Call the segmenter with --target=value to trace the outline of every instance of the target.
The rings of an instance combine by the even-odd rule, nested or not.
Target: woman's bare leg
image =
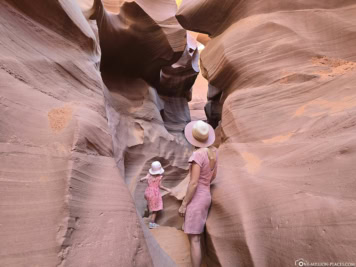
[[[192,267],[199,267],[201,266],[202,258],[201,243],[200,238],[200,234],[188,234],[189,242],[190,240],[190,245],[191,259]]]
[[[152,211],[151,218],[150,222],[155,223],[157,212],[158,211]]]

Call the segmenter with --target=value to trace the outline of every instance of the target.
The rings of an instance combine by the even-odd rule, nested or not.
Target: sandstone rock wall
[[[220,101],[223,105],[221,125],[221,144],[219,148],[219,159],[218,176],[213,188],[213,203],[207,222],[208,266],[293,266],[296,259],[303,258],[310,262],[355,262],[355,218],[354,205],[356,197],[354,188],[355,180],[356,112],[356,15],[355,1],[210,1],[183,1],[177,15],[179,22],[187,29],[211,34],[211,38],[201,55],[201,70],[210,83],[221,91]]]
[[[146,175],[152,161],[157,160],[161,161],[165,170],[165,185],[171,187],[176,185],[186,176],[188,167],[187,160],[192,151],[185,139],[182,132],[186,123],[190,121],[190,116],[188,102],[191,98],[192,86],[199,72],[198,59],[199,54],[196,42],[178,23],[174,16],[177,9],[175,1],[161,1],[152,6],[149,1],[124,2],[121,6],[119,12],[114,14],[106,11],[105,2],[95,1],[91,18],[97,21],[102,56],[100,68],[104,82],[108,89],[106,93],[108,118],[113,137],[115,159],[135,200],[136,206],[142,216],[146,207],[146,202],[144,198],[144,190],[147,185],[137,181]]]
[[[75,1],[8,1],[0,2],[1,39],[0,44],[0,140],[1,147],[0,162],[0,266],[174,266],[173,261],[162,250],[143,224],[124,178],[125,171],[117,166],[115,142],[112,141],[110,104],[115,100],[106,89],[99,72],[100,58],[99,43],[94,33],[96,26],[88,23]],[[134,136],[132,140],[125,140],[127,146],[137,141]],[[152,101],[150,111],[159,113]],[[165,131],[164,137],[173,139]],[[133,123],[128,119],[127,124]]]
[[[187,252],[187,239],[173,227],[180,228],[182,221],[176,215],[187,181],[187,159],[192,151],[182,135],[183,126],[191,119],[189,109],[193,110],[192,118],[203,118],[201,111],[205,97],[188,105],[198,73],[198,48],[194,39],[178,24],[177,20],[187,29],[209,34],[196,36],[206,47],[202,53],[200,66],[209,83],[207,117],[212,124],[218,124],[219,166],[218,176],[212,188],[213,201],[206,228],[206,265],[214,266],[292,266],[299,257],[312,262],[355,262],[355,187],[356,63],[356,6],[353,0],[335,1],[231,1],[183,1],[175,20],[176,4],[172,0],[102,1],[22,1],[8,0],[0,2],[0,163],[0,266],[175,266],[170,256],[179,264],[190,265],[181,259]],[[144,185],[137,180],[146,174],[152,160],[160,160],[166,171],[165,186],[174,187],[172,196],[165,195],[165,210],[158,219],[165,227],[150,234],[141,217],[145,212]],[[166,247],[169,257],[162,249],[154,236]],[[174,247],[174,235],[182,247]],[[199,88],[199,78],[194,88]]]

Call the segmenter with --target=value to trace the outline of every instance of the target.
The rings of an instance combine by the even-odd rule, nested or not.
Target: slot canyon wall
[[[356,1],[287,1],[263,0],[235,1],[233,0],[182,1],[176,17],[186,29],[207,34],[211,37],[201,55],[201,70],[214,90],[209,92],[218,97],[217,103],[224,103],[221,115],[221,144],[219,148],[219,161],[218,176],[213,188],[213,202],[207,223],[207,245],[209,266],[293,266],[300,257],[309,262],[356,262],[356,232],[355,194],[356,127]]]
[[[120,8],[119,13],[108,13],[100,1],[96,1],[95,12],[91,17],[96,19],[97,23],[102,54],[101,61],[101,73],[105,84],[108,88],[107,95],[109,123],[113,133],[114,152],[117,163],[122,171],[130,191],[134,195],[137,208],[142,216],[146,205],[143,197],[146,184],[137,183],[137,179],[146,175],[152,161],[157,160],[161,161],[165,170],[165,185],[172,187],[178,184],[187,174],[187,160],[192,152],[182,133],[184,127],[190,120],[188,101],[191,100],[192,86],[199,72],[198,61],[198,52],[196,41],[180,26],[175,18],[177,7],[175,1],[156,1],[154,7],[149,6],[150,1],[125,2]]]
[[[182,130],[185,124],[190,121],[188,102],[191,98],[191,88],[198,74],[198,52],[196,43],[178,23],[174,16],[177,9],[174,1],[156,2],[160,7],[165,6],[163,17],[153,9],[147,8],[147,1],[130,2],[112,5],[106,1],[109,9],[120,11],[117,15],[106,11],[100,1],[8,1],[0,2],[1,37],[0,48],[1,128],[0,209],[0,266],[176,266],[171,258],[163,251],[142,220],[145,207],[143,196],[144,186],[137,184],[137,180],[147,173],[149,164],[155,159],[161,160],[166,168],[166,185],[175,186],[187,175],[186,159],[191,155],[191,149],[183,137]]]
[[[355,208],[356,88],[356,5],[353,0],[333,1],[214,0],[180,1],[178,10],[174,0],[146,0],[124,1],[103,0],[53,1],[7,0],[0,3],[0,266],[189,266],[186,237],[179,229],[183,221],[176,214],[187,182],[187,159],[193,151],[181,134],[185,124],[192,119],[203,118],[204,96],[194,98],[192,88],[202,92],[208,86],[208,102],[205,109],[209,123],[218,125],[219,172],[212,188],[213,202],[206,226],[206,265],[211,266],[294,266],[295,260],[302,258],[311,262],[356,262]],[[157,220],[163,227],[149,231],[141,217],[145,213],[144,184],[137,181],[146,174],[152,160],[160,160],[166,171],[165,185],[173,188],[173,194],[164,196],[165,210]],[[196,39],[206,46],[200,57],[200,68],[209,85],[199,77],[199,54]],[[187,30],[203,33],[193,37]]]

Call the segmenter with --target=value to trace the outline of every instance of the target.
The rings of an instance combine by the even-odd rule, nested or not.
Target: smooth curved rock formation
[[[201,55],[201,66],[203,74],[213,86],[221,90],[222,113],[218,176],[214,185],[212,206],[207,223],[208,266],[292,266],[296,260],[302,258],[310,262],[355,262],[356,256],[355,215],[353,211],[355,202],[354,183],[356,149],[356,89],[356,6],[354,1],[183,1],[176,18],[187,29],[210,34],[211,39]]]
[[[198,74],[199,70],[197,59],[199,54],[196,41],[183,30],[174,17],[176,6],[174,1],[162,1],[158,4],[164,9],[162,14],[155,9],[146,1],[126,2],[122,4],[118,13],[114,14],[107,12],[101,1],[95,1],[94,12],[90,18],[97,20],[102,58],[100,67],[104,83],[108,89],[106,93],[107,112],[109,123],[113,137],[115,159],[135,200],[136,206],[141,215],[145,213],[146,203],[144,196],[144,190],[147,185],[138,182],[139,178],[145,176],[152,161],[160,160],[166,170],[165,175],[165,185],[172,187],[178,184],[186,175],[188,166],[187,161],[191,153],[191,148],[186,141],[182,132],[186,123],[190,121],[189,107],[187,102],[190,98],[191,88]]]
[[[178,22],[175,31],[167,34],[158,22],[153,19],[141,5],[137,2],[125,2],[120,8],[119,14],[112,14],[107,12],[100,0],[94,0],[95,11],[91,18],[96,20],[98,25],[100,44],[102,54],[100,68],[103,74],[104,82],[117,82],[123,79],[138,78],[142,79],[155,88],[159,86],[160,78],[160,72],[163,66],[168,66],[176,62],[182,54],[184,47],[185,32],[182,28],[178,28]]]
[[[136,101],[130,101],[129,110],[113,113],[111,105],[121,97],[113,97],[116,92],[109,92],[103,82],[99,72],[100,50],[95,34],[97,26],[88,23],[76,2],[60,1],[56,2],[40,1],[9,1],[0,2],[1,39],[0,44],[0,99],[1,123],[0,210],[0,265],[11,266],[175,266],[174,262],[160,247],[143,223],[137,212],[136,205],[124,178],[126,169],[116,161],[117,149],[112,125],[119,124],[125,129],[125,123],[138,131],[136,135],[121,135],[127,146],[135,146],[142,136],[141,126],[133,120],[115,120],[114,113],[124,119],[126,113],[139,108],[142,94],[137,93]],[[154,140],[166,139],[168,144],[174,138],[165,129],[162,121],[158,122],[162,134],[144,133]],[[155,101],[156,93],[152,93],[153,99],[146,98],[146,111],[152,111],[151,117],[159,118],[160,113]],[[143,87],[138,86],[145,97],[152,91],[145,82]]]
[[[216,128],[221,120],[222,106],[221,100],[222,92],[221,90],[217,88],[210,84],[208,86],[208,90],[207,97],[208,101],[205,105],[204,108],[207,118],[208,123],[212,125],[214,127],[212,128]]]
[[[213,201],[206,228],[206,265],[211,266],[293,266],[299,257],[311,262],[355,262],[356,255],[354,178],[356,154],[356,90],[356,6],[354,0],[332,1],[251,0],[247,1],[183,1],[178,12],[174,0],[98,1],[80,0],[80,6],[74,1],[23,1],[8,0],[0,2],[0,147],[0,266],[171,266],[189,264],[186,260],[188,249],[186,237],[179,230],[183,221],[176,213],[189,180],[187,160],[192,151],[182,135],[183,126],[192,118],[204,118],[202,113],[207,87],[198,76],[198,47],[195,38],[204,45],[200,66],[209,83],[206,108],[207,120],[216,127],[219,156],[218,176],[212,187]],[[173,193],[164,195],[165,209],[158,218],[158,222],[167,227],[150,231],[141,217],[145,212],[144,190],[146,185],[138,182],[154,160],[160,160],[165,168],[165,185],[174,189]],[[179,25],[178,21],[187,29],[209,34],[190,35]],[[192,95],[192,86],[197,90],[195,99],[188,105]]]
[[[199,72],[198,59],[199,61],[199,52],[197,48],[197,43],[193,37],[187,32],[187,44],[182,55],[179,60],[170,66],[163,67],[161,71],[160,79],[160,83],[157,89],[160,95],[170,96],[185,97],[189,102],[192,98],[192,87],[196,79]]]
[[[190,247],[187,235],[183,232],[173,227],[160,226],[159,228],[151,230],[151,232],[154,237],[160,245],[175,262],[177,266],[184,267],[191,267],[190,254]]]
[[[206,121],[207,119],[204,109],[207,100],[208,84],[207,80],[199,73],[199,74],[193,86],[192,93],[192,100],[188,103],[190,111],[191,120],[202,120]]]

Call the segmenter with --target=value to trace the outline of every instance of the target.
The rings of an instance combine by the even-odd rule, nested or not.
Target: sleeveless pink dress
[[[159,187],[160,182],[163,176],[159,176],[155,177],[149,174],[147,174],[146,178],[147,176],[148,187],[146,188],[144,196],[147,201],[149,210],[152,211],[158,211],[163,209],[163,203],[162,198]]]
[[[189,160],[189,163],[196,162],[200,167],[200,176],[198,181],[198,185],[195,193],[192,199],[187,206],[185,215],[184,228],[184,232],[188,234],[200,234],[203,232],[211,202],[210,184],[215,168],[217,168],[217,156],[216,158],[216,162],[214,167],[211,171],[209,164],[209,160],[208,155],[206,149],[197,149],[192,155]]]

